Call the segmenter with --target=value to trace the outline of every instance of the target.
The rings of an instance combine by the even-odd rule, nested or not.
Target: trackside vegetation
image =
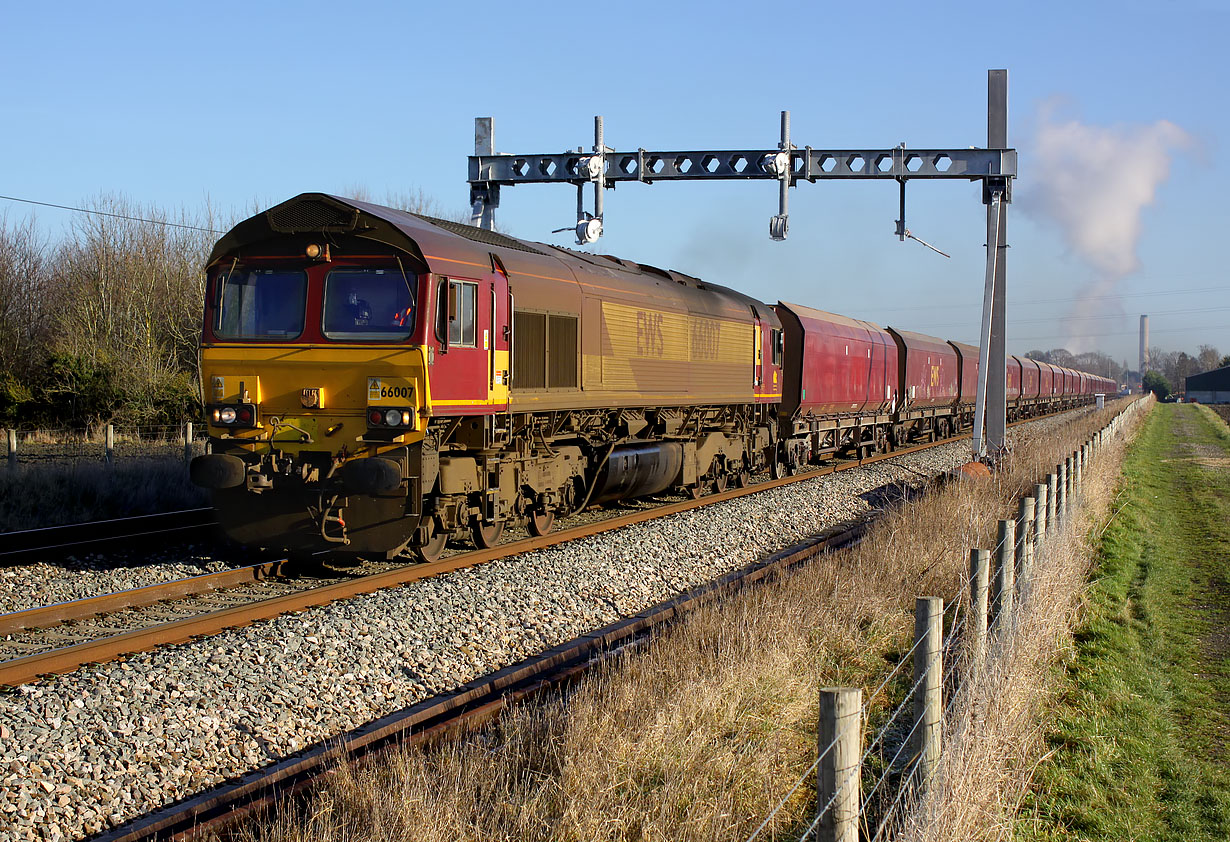
[[[1060,695],[1046,722],[1050,752],[1039,766],[1016,822],[1015,839],[1224,840],[1230,838],[1230,548],[1230,428],[1206,408],[1190,405],[1156,406],[1124,464],[1122,485],[1111,519],[1102,532],[1100,551]]]

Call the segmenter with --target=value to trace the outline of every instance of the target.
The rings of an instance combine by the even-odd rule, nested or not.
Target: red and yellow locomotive
[[[242,222],[218,242],[210,258],[200,367],[213,452],[192,462],[192,480],[211,491],[220,522],[233,540],[300,553],[331,549],[385,558],[410,551],[428,559],[438,556],[450,538],[468,535],[478,546],[491,546],[511,524],[542,535],[557,518],[596,503],[682,490],[695,495],[747,482],[754,472],[790,473],[838,452],[863,454],[958,433],[971,425],[978,364],[977,348],[790,304],[771,305],[685,274],[517,239],[465,225],[323,194],[304,194]],[[1008,363],[1009,413],[1024,416],[1093,401],[1094,389],[1113,395],[1106,380],[1013,356]]]
[[[546,533],[556,517],[595,502],[654,494],[670,488],[723,488],[769,466],[776,452],[776,410],[782,383],[780,323],[772,309],[748,296],[677,273],[519,240],[472,227],[320,194],[304,194],[243,222],[221,239],[210,258],[201,368],[213,452],[192,463],[193,481],[212,490],[220,522],[235,541],[305,552],[331,548],[387,557],[411,549],[427,559],[438,555],[449,538],[467,532],[480,547],[492,544],[510,523]]]

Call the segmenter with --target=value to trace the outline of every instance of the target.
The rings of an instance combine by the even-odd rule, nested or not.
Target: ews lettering
[[[659,313],[647,313],[643,311],[637,311],[637,348],[640,356],[655,357],[661,357],[665,350],[663,334],[663,316]]]

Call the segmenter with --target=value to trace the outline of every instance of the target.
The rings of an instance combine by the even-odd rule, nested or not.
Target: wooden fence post
[[[1015,568],[1014,564],[1015,546],[1015,522],[1011,520],[1000,520],[998,524],[996,559],[996,572],[993,597],[994,622],[997,629],[1009,621],[1013,608],[1015,584]]]
[[[1034,545],[1036,550],[1044,541],[1047,524],[1048,494],[1048,488],[1046,484],[1036,484],[1034,489],[1035,494]]]
[[[1019,503],[1016,532],[1016,545],[1015,572],[1018,595],[1023,599],[1024,595],[1023,590],[1027,583],[1029,573],[1028,569],[1031,557],[1034,514],[1034,499],[1030,497],[1022,497]]]
[[[942,649],[943,599],[936,597],[921,597],[916,599],[914,677],[918,688],[914,697],[915,733],[915,752],[920,769],[919,785],[923,786],[930,777],[940,759],[942,734],[941,730],[943,669]]]
[[[988,626],[988,604],[990,552],[984,549],[971,549],[970,554],[970,608],[972,624],[972,650],[975,663],[980,662],[985,655]]]
[[[17,432],[14,428],[7,431],[7,456],[8,466],[14,470],[18,464],[18,453]]]
[[[1056,491],[1057,495],[1056,504],[1056,510],[1055,514],[1058,519],[1064,519],[1066,515],[1067,495],[1067,463],[1066,460],[1057,465],[1057,480]]]
[[[185,423],[184,452],[184,459],[185,463],[191,462],[193,450],[192,448],[193,436],[193,422],[189,421]]]
[[[821,688],[820,693],[820,714],[818,752],[831,747],[820,761],[818,773],[817,809],[829,808],[819,819],[817,839],[823,842],[858,842],[861,787],[862,717],[862,690],[857,688]]]
[[[1055,473],[1051,473],[1047,475],[1047,492],[1046,521],[1048,531],[1054,531],[1057,525],[1056,521],[1057,513],[1057,478]]]
[[[113,424],[106,425],[105,442],[105,461],[107,465],[112,465],[114,457],[114,428]]]
[[[1072,508],[1074,491],[1074,469],[1072,457],[1069,455],[1064,461],[1065,487],[1064,497],[1065,501],[1064,513],[1066,521],[1070,517]]]

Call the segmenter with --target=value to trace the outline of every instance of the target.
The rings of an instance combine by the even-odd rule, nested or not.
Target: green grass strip
[[[1038,768],[1014,829],[1017,839],[1230,840],[1230,429],[1205,408],[1189,405],[1156,406],[1124,463],[1122,488],[1113,518],[1103,534],[1097,567],[1074,651],[1066,664],[1065,687],[1045,724],[1051,753]]]

